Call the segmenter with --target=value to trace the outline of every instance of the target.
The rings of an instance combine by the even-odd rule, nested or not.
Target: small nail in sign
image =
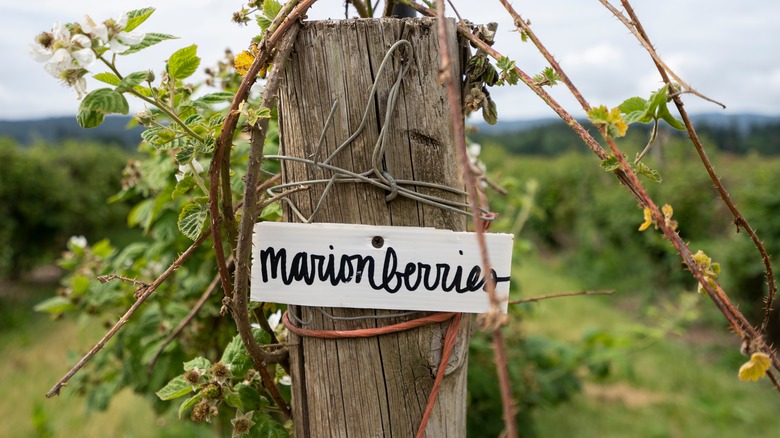
[[[261,222],[254,227],[251,296],[252,301],[273,302],[313,306],[482,313],[490,309],[489,294],[484,288],[489,278],[495,281],[497,295],[502,302],[502,311],[506,312],[509,290],[513,235],[489,233],[485,235],[493,271],[485,274],[475,233],[422,228],[316,223],[312,224]]]

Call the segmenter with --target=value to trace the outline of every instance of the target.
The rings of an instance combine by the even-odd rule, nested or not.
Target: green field
[[[776,414],[780,406],[780,398],[765,381],[757,383],[741,383],[736,376],[737,361],[725,359],[738,343],[724,331],[694,324],[681,335],[671,335],[659,341],[617,351],[614,371],[606,380],[585,378],[582,392],[568,402],[553,407],[539,408],[533,414],[539,436],[544,437],[653,437],[774,436],[778,423]],[[13,421],[0,421],[0,437],[38,436],[129,437],[190,436],[205,430],[192,427],[188,421],[179,422],[174,416],[157,417],[144,399],[124,390],[113,399],[107,412],[86,413],[83,400],[65,389],[60,397],[48,400],[43,395],[77,357],[101,337],[101,326],[95,321],[51,320],[17,307],[27,320],[0,334],[0,352],[5,359],[0,364],[0,372],[6,385],[6,396],[0,399],[0,415]],[[635,300],[617,296],[563,298],[537,303],[522,324],[514,323],[507,329],[510,348],[513,334],[550,336],[558,340],[576,342],[588,329],[599,329],[621,334],[634,330],[642,317]],[[515,278],[529,295],[579,290],[583,287],[554,260],[543,260],[533,254],[517,265]],[[23,286],[39,296],[46,293],[45,286]],[[700,296],[694,308],[706,313],[708,303]],[[15,300],[14,306],[28,305],[30,300]]]

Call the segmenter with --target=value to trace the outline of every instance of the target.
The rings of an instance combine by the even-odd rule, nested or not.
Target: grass
[[[738,342],[725,332],[709,329],[696,335],[670,336],[637,348],[622,350],[608,379],[597,380],[586,377],[582,392],[568,402],[552,407],[541,408],[533,413],[539,437],[651,437],[774,436],[780,399],[767,382],[745,383],[735,377],[741,359],[733,353]],[[193,427],[189,421],[180,421],[173,415],[158,417],[144,399],[127,391],[119,392],[105,412],[86,412],[84,401],[65,389],[62,396],[47,400],[43,395],[67,369],[70,363],[101,336],[103,328],[93,323],[79,323],[72,320],[54,321],[30,311],[31,304],[53,291],[51,286],[26,284],[12,302],[16,324],[0,329],[0,375],[5,384],[4,397],[0,397],[0,436],[91,437],[145,437],[209,435],[209,430]],[[619,334],[635,330],[640,319],[648,323],[641,310],[647,303],[622,296],[627,292],[619,291],[619,295],[559,298],[530,305],[532,315],[523,321],[522,332],[529,334],[541,334],[563,341],[577,342],[586,330],[597,329]],[[525,295],[582,290],[581,284],[556,262],[528,256],[515,271]],[[695,303],[700,312],[710,307],[703,297]]]
[[[585,437],[702,437],[773,436],[777,429],[777,413],[780,408],[780,399],[768,381],[749,383],[738,381],[736,374],[740,359],[733,357],[738,347],[738,340],[711,327],[716,332],[705,338],[708,345],[697,344],[695,339],[672,335],[639,349],[628,349],[618,359],[618,365],[606,380],[586,379],[583,391],[569,402],[554,407],[539,409],[534,415],[540,437],[570,436]],[[533,315],[524,326],[525,332],[545,334],[560,339],[575,341],[588,329],[597,328],[619,333],[635,330],[637,319],[642,317],[630,300],[623,297],[591,297],[562,298],[537,304]],[[533,258],[524,262],[517,271],[517,278],[528,295],[582,289],[576,279],[569,276],[560,266]],[[706,312],[710,304],[703,297],[695,304],[699,312]]]
[[[158,418],[149,404],[141,397],[127,390],[121,392],[113,398],[106,412],[87,412],[83,399],[64,388],[61,396],[46,400],[44,394],[67,371],[74,359],[101,338],[103,328],[94,323],[81,323],[71,320],[53,321],[47,317],[32,312],[32,304],[53,293],[54,286],[34,283],[4,285],[1,299],[4,316],[13,314],[12,324],[4,324],[0,333],[0,354],[6,360],[0,361],[0,373],[4,396],[0,398],[0,437],[25,437],[29,436],[50,437],[134,437],[193,436],[203,435],[203,428],[195,428],[188,422],[180,422],[172,414]]]

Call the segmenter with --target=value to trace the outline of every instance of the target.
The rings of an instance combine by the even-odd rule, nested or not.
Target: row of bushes
[[[37,263],[53,261],[65,247],[65,243],[71,235],[98,235],[125,223],[127,208],[124,204],[108,204],[108,198],[120,190],[122,170],[128,159],[127,153],[117,147],[69,142],[59,145],[47,145],[41,144],[27,148],[20,147],[10,139],[0,139],[0,243],[0,276],[18,277]]]
[[[486,145],[483,157],[489,167],[498,170],[497,180],[514,185],[533,180],[538,184],[531,215],[524,229],[525,236],[535,242],[540,250],[563,254],[569,267],[589,288],[614,288],[625,292],[650,290],[653,294],[696,289],[692,277],[683,269],[680,258],[670,243],[653,231],[638,232],[638,227],[643,221],[643,215],[635,200],[622,188],[614,177],[601,169],[597,158],[591,155],[572,153],[550,158],[510,155],[499,145]],[[670,204],[674,209],[674,219],[680,223],[680,233],[694,251],[702,249],[723,265],[722,283],[754,321],[760,314],[766,289],[762,260],[746,233],[736,233],[731,214],[721,201],[704,169],[688,145],[671,141],[664,146],[664,160],[644,159],[648,164],[657,168],[664,179],[660,184],[645,179],[645,184],[653,198],[661,204]],[[780,254],[780,218],[776,213],[780,207],[780,174],[777,170],[780,160],[750,155],[739,157],[722,155],[715,157],[715,163],[724,183],[748,220],[764,241],[770,254]],[[493,196],[495,211],[501,211],[514,200]]]

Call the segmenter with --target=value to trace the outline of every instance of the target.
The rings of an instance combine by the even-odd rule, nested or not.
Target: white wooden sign
[[[484,289],[486,281],[475,233],[450,231],[425,228],[316,223],[312,224],[261,222],[254,227],[251,296],[252,301],[272,302],[313,306],[481,313],[490,310],[489,295]],[[513,235],[489,233],[485,235],[498,296],[502,301],[502,311],[506,313],[509,290]]]

